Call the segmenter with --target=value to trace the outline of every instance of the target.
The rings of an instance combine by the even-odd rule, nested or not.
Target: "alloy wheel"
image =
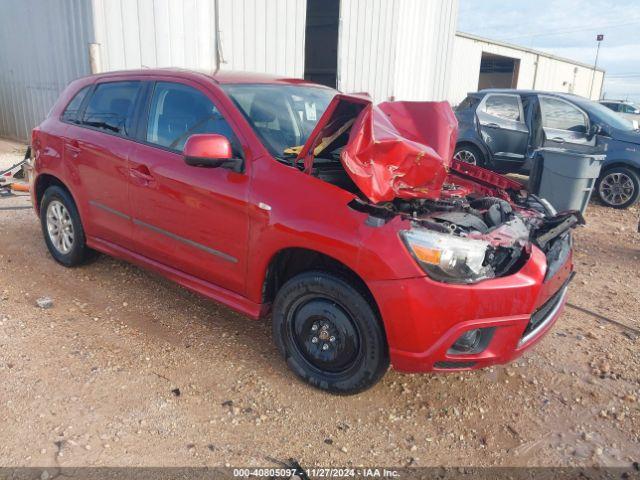
[[[454,156],[454,159],[467,163],[474,164],[472,165],[477,165],[477,159],[474,153],[468,150],[467,150],[461,149],[463,150],[459,150]]]
[[[74,241],[74,233],[73,224],[69,212],[62,202],[56,200],[52,200],[47,207],[46,220],[47,231],[52,244],[57,251],[64,255],[68,254],[73,247]]]
[[[630,200],[634,193],[635,186],[632,179],[624,173],[620,172],[612,172],[612,173],[605,175],[602,179],[599,186],[599,193],[601,198],[609,205],[621,205]]]

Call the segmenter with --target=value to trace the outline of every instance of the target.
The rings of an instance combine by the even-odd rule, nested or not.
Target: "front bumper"
[[[454,285],[435,282],[426,277],[399,280],[370,282],[369,286],[380,308],[389,344],[391,361],[395,370],[410,372],[471,370],[509,362],[537,343],[552,326],[562,312],[566,299],[567,286],[572,276],[573,265],[571,251],[558,268],[556,264],[552,277],[548,275],[547,259],[542,251],[533,246],[530,257],[521,270],[514,275],[484,281],[474,285]],[[457,354],[450,352],[451,346],[465,331],[478,328],[492,328],[492,333],[486,346],[479,353]]]

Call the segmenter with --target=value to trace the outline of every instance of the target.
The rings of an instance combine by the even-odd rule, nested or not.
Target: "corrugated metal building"
[[[512,88],[556,91],[573,93],[596,100],[600,98],[605,72],[601,69],[594,70],[593,66],[556,56],[543,52],[458,32],[455,37],[453,61],[453,74],[448,99],[455,106],[466,97],[467,93],[484,88]]]
[[[346,92],[368,92],[378,101],[390,98],[416,100],[440,100],[448,97],[457,16],[458,0],[56,0],[0,0],[0,136],[27,140],[32,127],[40,122],[67,83],[94,70],[105,71],[136,68],[173,66],[208,70],[221,69],[244,70],[307,78],[335,86]]]

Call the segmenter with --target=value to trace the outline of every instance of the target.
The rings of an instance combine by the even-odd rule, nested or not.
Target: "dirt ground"
[[[636,233],[639,207],[619,212],[591,203],[586,216],[588,225],[576,231],[576,277],[570,289],[569,302],[589,312],[569,307],[546,339],[511,365],[462,374],[406,375],[390,371],[375,388],[353,397],[334,397],[299,383],[277,354],[266,322],[254,322],[141,269],[105,256],[82,268],[66,269],[55,263],[48,254],[28,196],[21,194],[0,200],[0,466],[276,466],[271,459],[295,458],[304,466],[447,466],[548,466],[591,465],[624,466],[639,459],[640,445],[640,277],[640,234]],[[54,301],[50,309],[39,308],[35,301],[46,295]],[[4,165],[19,152],[4,143]]]

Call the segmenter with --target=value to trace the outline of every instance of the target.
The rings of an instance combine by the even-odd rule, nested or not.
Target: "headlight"
[[[400,232],[403,241],[416,260],[428,275],[435,280],[451,283],[473,283],[483,279],[494,277],[493,269],[488,265],[484,265],[489,242],[476,239],[469,239],[423,229],[412,229]]]

